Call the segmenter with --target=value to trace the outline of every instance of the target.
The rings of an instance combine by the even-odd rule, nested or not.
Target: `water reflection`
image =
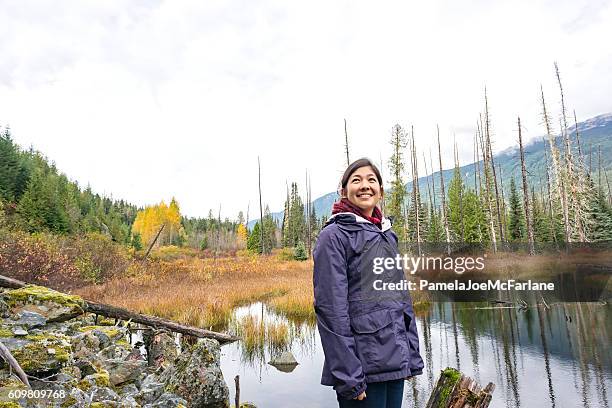
[[[448,366],[456,367],[484,385],[490,381],[497,384],[491,407],[609,407],[608,391],[612,382],[612,359],[608,347],[611,328],[610,306],[593,303],[567,304],[554,305],[548,309],[532,307],[522,310],[507,308],[493,309],[486,303],[435,303],[429,311],[417,315],[421,352],[425,365],[424,374],[406,383],[403,407],[421,407],[425,405],[440,371]],[[260,302],[249,306],[236,309],[229,327],[229,331],[239,332],[239,322],[247,316],[257,317],[256,322],[264,327],[285,324],[288,334],[286,342],[282,347],[276,347],[269,342],[260,340],[253,345],[243,341],[223,346],[221,366],[226,380],[240,374],[241,397],[264,407],[335,407],[335,391],[319,384],[324,357],[316,327],[310,322],[294,322],[276,314]],[[300,363],[292,373],[285,373],[266,363],[277,353],[286,350],[291,351]],[[230,386],[232,399],[235,391]]]

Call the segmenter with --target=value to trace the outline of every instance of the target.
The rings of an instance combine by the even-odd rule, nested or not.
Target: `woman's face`
[[[382,197],[382,189],[374,172],[371,166],[364,166],[354,171],[350,176],[348,180],[345,192],[349,201],[359,207],[366,215],[371,216],[374,208],[381,199]]]

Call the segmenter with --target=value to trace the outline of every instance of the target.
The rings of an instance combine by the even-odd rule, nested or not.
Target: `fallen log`
[[[456,369],[452,368],[447,368],[442,371],[434,389],[431,394],[427,404],[425,408],[487,408],[491,401],[495,385],[490,382],[483,390],[476,381],[471,378],[466,376]]]
[[[217,340],[221,344],[231,343],[241,338],[229,334],[212,331],[196,327],[184,325],[170,320],[158,317],[130,311],[126,309],[87,300],[84,300],[84,311],[104,316],[133,322],[159,329],[164,328],[179,333],[200,338],[212,338]],[[0,286],[8,288],[17,289],[27,285],[25,282],[8,277],[0,275]]]
[[[28,388],[31,388],[26,374],[21,367],[8,348],[0,341],[0,357],[3,358],[15,373],[23,384]]]

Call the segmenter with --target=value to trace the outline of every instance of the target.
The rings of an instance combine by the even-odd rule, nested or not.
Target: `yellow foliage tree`
[[[237,228],[236,235],[237,233],[237,241],[238,245],[242,248],[246,247],[246,244],[248,236],[247,230],[244,224],[240,223]]]
[[[146,247],[151,243],[162,226],[165,225],[164,230],[156,243],[157,247],[166,244],[172,244],[174,237],[185,235],[181,223],[180,209],[176,200],[173,197],[169,207],[163,200],[159,205],[148,206],[143,210],[138,212],[132,228],[132,235],[139,234],[143,243]]]

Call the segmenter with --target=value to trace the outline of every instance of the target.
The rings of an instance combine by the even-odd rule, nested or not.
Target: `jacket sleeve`
[[[409,299],[405,308],[404,309],[404,313],[410,317],[409,322],[405,319],[408,338],[412,351],[410,355],[410,362],[411,376],[422,374],[424,363],[419,351],[419,340],[415,316],[411,299]]]
[[[340,397],[347,399],[355,398],[366,389],[365,377],[362,368],[361,362],[356,354],[355,341],[351,332],[348,310],[348,286],[346,252],[344,246],[332,228],[327,227],[322,230],[319,236],[313,253],[314,265],[314,307],[319,331],[325,358],[325,363],[335,382],[334,388]]]

